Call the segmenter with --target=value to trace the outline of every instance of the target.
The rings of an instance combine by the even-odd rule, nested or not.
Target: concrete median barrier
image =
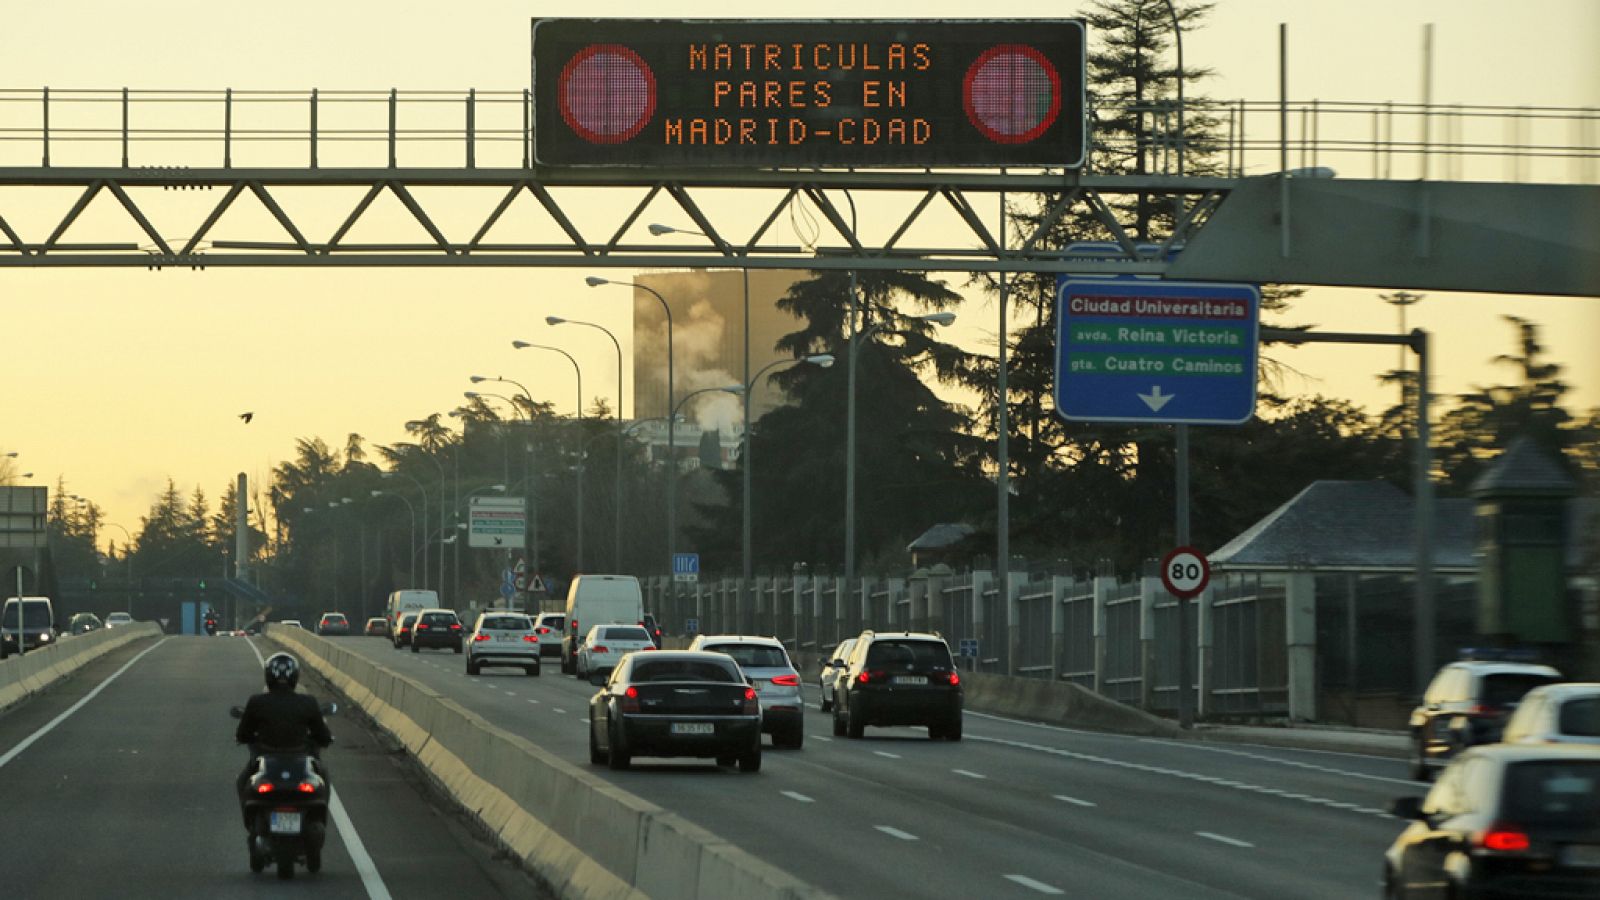
[[[77,670],[100,656],[135,640],[161,635],[161,629],[154,623],[136,623],[114,629],[102,629],[86,634],[68,637],[46,647],[0,661],[0,709],[5,709],[69,676]]]
[[[407,748],[446,792],[565,900],[723,900],[821,900],[829,895],[756,858],[677,815],[633,795],[537,745],[508,732],[418,682],[339,647],[338,643],[295,629],[270,629],[267,637],[298,655]]]

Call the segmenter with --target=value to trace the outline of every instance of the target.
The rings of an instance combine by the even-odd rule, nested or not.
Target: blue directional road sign
[[[1253,285],[1173,282],[1141,279],[1091,280],[1058,278],[1056,412],[1069,421],[1149,423],[1241,424],[1254,413],[1259,332],[1259,292]]]
[[[674,580],[678,582],[684,582],[697,583],[700,567],[700,562],[698,554],[692,553],[678,553],[673,555],[672,564]]]

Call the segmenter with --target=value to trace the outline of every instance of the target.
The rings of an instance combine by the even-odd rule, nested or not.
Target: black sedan
[[[1425,799],[1406,797],[1394,801],[1392,814],[1412,822],[1386,853],[1384,877],[1386,897],[1393,898],[1600,898],[1600,753],[1592,748],[1567,746],[1524,746],[1499,744],[1472,748],[1461,754],[1445,769]]]
[[[613,769],[626,769],[634,757],[685,757],[714,758],[720,766],[738,765],[743,773],[759,772],[761,764],[761,706],[755,689],[747,683],[737,664],[723,653],[674,651],[629,654],[608,674],[598,671],[589,680],[602,689],[590,700],[590,762],[608,765]]]

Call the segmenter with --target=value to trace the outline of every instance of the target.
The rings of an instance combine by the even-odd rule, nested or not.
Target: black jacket
[[[257,748],[280,750],[296,750],[325,747],[332,743],[332,737],[316,699],[303,693],[269,692],[253,695],[246,704],[236,732],[236,741]]]

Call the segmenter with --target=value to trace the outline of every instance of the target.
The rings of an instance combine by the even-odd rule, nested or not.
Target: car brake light
[[[271,783],[264,783],[256,786],[256,792],[259,794],[265,794],[270,793],[275,789]]]
[[[491,639],[489,635],[483,634],[478,634],[473,637],[474,642],[481,642],[488,641]]]
[[[644,646],[640,649],[643,651],[652,651],[658,649],[652,644]]]
[[[451,631],[457,631],[461,630],[462,626],[458,623],[457,624],[453,624],[449,626]]]
[[[1525,851],[1529,849],[1531,843],[1528,835],[1521,831],[1500,827],[1496,827],[1484,833],[1480,839],[1480,843],[1482,847],[1489,850],[1507,852]]]
[[[757,699],[757,693],[752,687],[746,687],[744,694],[744,698],[742,712],[743,715],[759,715],[761,711],[760,705]]]
[[[419,624],[414,627],[418,630],[427,630],[431,627],[429,625],[424,623],[425,624]]]
[[[787,686],[798,686],[799,682],[798,675],[792,674],[787,675],[780,675],[771,679],[771,682],[776,685]]]
[[[744,699],[747,701],[756,700],[757,694],[753,687],[747,687],[745,690]]]
[[[640,708],[638,699],[639,693],[636,687],[630,685],[624,692],[621,703],[621,711],[625,713],[635,713],[639,712]]]
[[[608,648],[603,645],[594,645],[591,649],[591,653],[607,653],[609,652]]]
[[[880,682],[887,680],[887,673],[882,670],[864,670],[857,678],[858,682],[862,684],[867,684],[876,681]]]
[[[316,787],[314,784],[308,781],[303,781],[298,784],[297,789],[300,793],[309,794],[315,793]]]
[[[533,634],[525,634],[522,638],[523,642],[538,643],[538,637]]]
[[[1475,704],[1469,711],[1471,715],[1491,717],[1499,716],[1503,714],[1504,710],[1498,707],[1489,706],[1484,704]]]
[[[549,628],[542,626],[537,628],[537,633],[542,635],[549,633]]]
[[[948,673],[948,683],[953,686],[960,684],[959,674],[953,670]]]

